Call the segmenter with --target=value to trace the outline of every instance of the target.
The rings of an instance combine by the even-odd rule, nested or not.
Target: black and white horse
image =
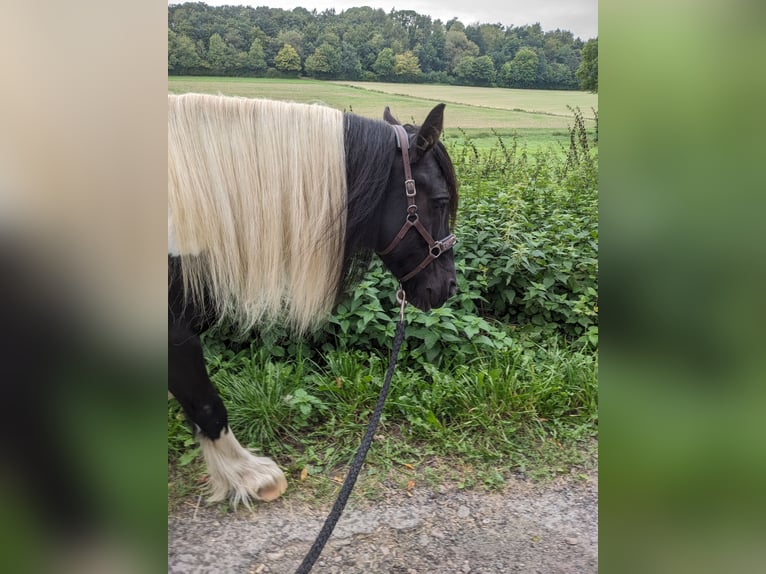
[[[288,486],[284,474],[271,459],[256,456],[240,445],[228,426],[226,409],[207,375],[199,334],[225,317],[245,331],[277,321],[288,322],[297,334],[313,328],[330,312],[344,290],[377,252],[390,271],[400,280],[409,302],[424,310],[440,306],[457,291],[450,230],[457,208],[457,187],[452,164],[441,141],[444,104],[435,106],[421,126],[401,125],[386,108],[383,121],[369,119],[322,106],[198,94],[168,95],[168,172],[169,392],[178,400],[197,431],[208,470],[211,502],[229,497],[233,503],[277,499]]]

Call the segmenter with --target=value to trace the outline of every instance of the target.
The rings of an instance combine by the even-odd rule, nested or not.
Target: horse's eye
[[[434,206],[438,209],[445,209],[447,208],[449,203],[449,199],[447,198],[437,198],[433,200]]]

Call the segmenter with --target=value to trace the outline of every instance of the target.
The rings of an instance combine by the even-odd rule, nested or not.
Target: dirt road
[[[593,470],[584,478],[559,478],[552,482],[535,484],[524,480],[510,480],[501,492],[467,491],[446,487],[435,490],[414,488],[410,495],[398,493],[373,503],[353,498],[313,570],[317,574],[351,574],[502,573],[506,572],[587,574],[597,572],[598,474]],[[187,505],[168,519],[169,545],[168,570],[172,573],[255,573],[292,574],[311,545],[329,510],[329,505],[314,509],[303,503],[288,500],[258,505],[251,513],[245,510],[223,515],[218,509]]]

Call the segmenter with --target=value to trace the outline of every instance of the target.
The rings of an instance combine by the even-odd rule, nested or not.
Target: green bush
[[[571,148],[558,153],[552,149],[539,152],[531,157],[515,137],[510,144],[498,135],[496,146],[482,154],[464,133],[462,140],[449,146],[461,183],[461,201],[457,233],[460,239],[459,250],[456,254],[460,288],[472,295],[461,299],[461,310],[496,320],[536,337],[558,335],[568,340],[597,345],[598,204],[597,187],[597,149],[587,133],[579,110],[575,110],[575,124],[570,131]]]

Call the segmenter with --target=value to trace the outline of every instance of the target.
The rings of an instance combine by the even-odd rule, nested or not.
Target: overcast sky
[[[506,26],[520,26],[539,22],[544,32],[559,28],[569,30],[576,36],[584,40],[597,37],[597,0],[408,0],[404,2],[391,0],[254,0],[201,0],[210,5],[243,5],[258,6],[263,5],[275,8],[292,9],[299,6],[311,10],[315,9],[319,12],[332,7],[338,12],[357,6],[369,6],[375,8],[381,8],[388,12],[393,8],[397,10],[412,10],[420,14],[445,22],[456,17],[465,25],[476,23],[500,23]],[[178,0],[169,0],[171,4],[182,3]]]

